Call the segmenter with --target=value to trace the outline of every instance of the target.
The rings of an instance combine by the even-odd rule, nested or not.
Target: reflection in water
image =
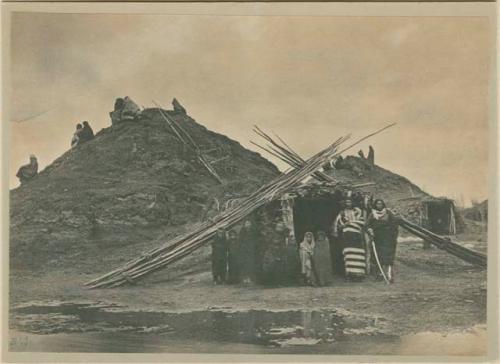
[[[261,310],[239,311],[232,312],[216,310],[199,311],[180,313],[156,312],[131,312],[109,311],[104,307],[85,304],[64,304],[57,306],[29,306],[15,309],[12,313],[12,328],[22,331],[41,334],[92,332],[109,332],[154,333],[175,334],[176,339],[181,337],[206,341],[251,343],[260,345],[281,346],[289,344],[291,338],[314,339],[302,343],[316,343],[343,339],[346,327],[344,318],[332,310],[265,311]],[[352,324],[362,321],[364,325],[372,324],[370,320],[350,320],[351,328],[357,326]]]
[[[388,334],[385,329],[386,322],[381,318],[340,314],[334,310],[317,310],[269,311],[262,310],[236,311],[211,310],[175,313],[170,312],[124,312],[110,306],[68,303],[56,305],[31,305],[11,310],[11,330],[10,351],[115,352],[167,352],[256,353],[369,354],[389,354],[397,352],[415,355],[423,352],[414,353],[408,348],[413,346],[411,338],[406,338],[402,341],[396,336]]]

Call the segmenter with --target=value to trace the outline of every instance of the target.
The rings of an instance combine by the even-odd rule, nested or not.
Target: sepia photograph
[[[487,270],[496,265],[491,246],[496,244],[496,114],[496,25],[494,4],[479,4],[436,11],[426,5],[397,8],[355,5],[338,7],[333,4],[212,4],[169,5],[45,6],[32,10],[17,3],[3,13],[3,98],[4,208],[4,304],[4,355],[19,355],[18,360],[41,360],[43,354],[104,353],[209,354],[264,355],[279,360],[294,354],[301,360],[357,356],[412,358],[486,358],[492,333],[491,320]]]

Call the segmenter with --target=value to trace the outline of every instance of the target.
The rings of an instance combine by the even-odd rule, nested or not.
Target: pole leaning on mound
[[[346,141],[349,137],[341,137],[327,148],[309,159],[302,167],[281,175],[259,189],[236,206],[225,211],[218,215],[214,219],[203,224],[196,230],[169,241],[159,248],[154,249],[127,263],[122,267],[115,270],[86,284],[89,288],[114,287],[135,281],[184,257],[200,247],[213,238],[218,228],[228,228],[234,225],[258,208],[301,181],[319,168],[327,160],[337,155],[337,147]]]
[[[163,110],[159,104],[153,100],[153,102],[157,107],[160,114],[174,132],[178,139],[190,149],[194,153],[201,164],[220,184],[224,184],[222,180],[210,162],[209,163],[202,153],[199,147],[190,135],[173,119],[165,112]]]
[[[487,259],[486,255],[464,247],[454,242],[447,238],[438,235],[420,226],[414,224],[399,215],[398,220],[399,226],[416,236],[461,259],[469,263],[483,268],[487,268]],[[266,134],[257,127],[255,133],[262,137],[277,148],[273,148],[268,145],[271,150],[252,142],[255,145],[295,168],[300,167],[303,163],[297,153],[284,142],[280,137],[276,135],[281,142],[286,146],[284,147],[279,145]],[[321,182],[325,181],[325,178],[330,179],[334,178],[318,171],[312,174],[314,178]],[[388,282],[382,270],[381,271],[385,281]],[[374,253],[377,252],[373,244]],[[378,263],[378,258],[375,253],[375,257]],[[385,128],[395,125],[392,124]],[[380,269],[380,264],[378,264]]]
[[[205,222],[192,232],[179,236],[127,263],[123,266],[85,284],[89,288],[111,288],[134,282],[188,255],[205,244],[212,239],[219,228],[230,228],[261,206],[277,197],[315,172],[327,161],[340,154],[336,148],[349,139],[349,135],[338,139],[330,146],[304,162],[302,166],[279,176],[256,191],[236,206],[228,209],[218,215],[211,221]],[[387,126],[361,139],[341,151],[343,152],[368,138],[386,129]]]

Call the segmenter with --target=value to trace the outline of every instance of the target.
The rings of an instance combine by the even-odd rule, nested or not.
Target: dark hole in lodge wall
[[[426,202],[428,219],[427,223],[429,230],[437,234],[446,235],[455,233],[454,222],[454,218],[452,214],[453,204],[449,201],[433,201],[431,202]]]
[[[295,198],[293,214],[295,236],[299,244],[303,239],[306,232],[312,232],[317,239],[318,231],[324,231],[330,240],[330,254],[335,273],[339,274],[343,274],[342,243],[331,235],[334,220],[342,209],[343,205],[340,196],[330,195],[323,196],[310,198]]]
[[[298,242],[302,242],[305,232],[312,232],[316,239],[318,231],[324,231],[328,236],[331,234],[332,224],[334,220],[342,208],[342,202],[333,196],[321,196],[323,197],[311,198],[296,198],[294,206],[294,222],[295,236]]]

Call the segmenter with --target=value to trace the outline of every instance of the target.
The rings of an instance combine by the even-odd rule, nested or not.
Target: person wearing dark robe
[[[358,281],[363,279],[366,274],[366,255],[363,232],[364,224],[364,220],[362,210],[357,207],[353,207],[352,200],[348,197],[344,202],[345,208],[339,213],[334,222],[333,227],[333,236],[339,238],[343,246],[343,252],[345,275],[346,281]]]
[[[19,169],[16,175],[19,178],[21,185],[33,179],[38,173],[38,164],[37,159],[35,155],[30,155],[30,163],[22,166]]]
[[[228,252],[228,245],[225,232],[223,229],[218,229],[216,235],[211,244],[212,248],[212,270],[213,280],[215,284],[222,284],[226,283],[227,276]]]
[[[394,280],[394,271],[393,269],[396,251],[398,232],[398,221],[395,215],[390,210],[386,208],[385,202],[381,199],[374,200],[374,206],[369,215],[367,221],[367,230],[374,242],[377,255],[382,269],[388,280],[392,283]]]
[[[297,244],[294,236],[289,236],[287,239],[285,250],[284,275],[284,282],[289,285],[296,285],[300,282],[301,264],[299,253],[299,248]]]
[[[94,133],[88,122],[89,121],[84,121],[82,130],[79,136],[80,140],[80,142],[86,142],[92,140],[94,137]]]
[[[82,124],[78,123],[76,126],[76,130],[74,134],[73,135],[71,142],[71,147],[73,148],[77,146],[79,144],[80,140],[80,134],[81,134],[83,129]]]
[[[241,276],[243,283],[248,284],[255,281],[256,275],[256,247],[260,244],[258,240],[260,239],[258,232],[255,228],[251,220],[245,220],[243,226],[240,231],[239,235],[240,257]]]
[[[301,271],[303,278],[304,284],[312,286],[316,286],[316,275],[314,271],[313,258],[315,243],[314,236],[312,232],[305,232],[303,240],[300,244],[299,248],[299,252],[301,264]]]
[[[186,110],[175,97],[172,101],[172,105],[175,112],[177,112],[181,113],[185,115],[187,114]]]
[[[261,269],[259,282],[271,285],[281,285],[286,283],[285,271],[286,257],[286,244],[289,231],[282,221],[278,221],[272,231],[266,231],[265,235],[267,239],[267,243],[257,247],[257,250],[265,251],[261,259]],[[259,259],[256,262],[257,268],[259,265]],[[258,239],[262,242],[264,239]],[[260,257],[258,253],[256,257]]]
[[[318,231],[317,236],[315,243],[313,257],[313,264],[315,269],[317,284],[320,286],[326,286],[332,283],[333,277],[332,264],[331,259],[330,248],[330,244],[329,240],[324,231]]]
[[[240,271],[240,249],[239,242],[237,234],[234,230],[230,230],[227,235],[228,260],[228,271],[227,282],[230,284],[236,284],[240,283],[241,278]]]

